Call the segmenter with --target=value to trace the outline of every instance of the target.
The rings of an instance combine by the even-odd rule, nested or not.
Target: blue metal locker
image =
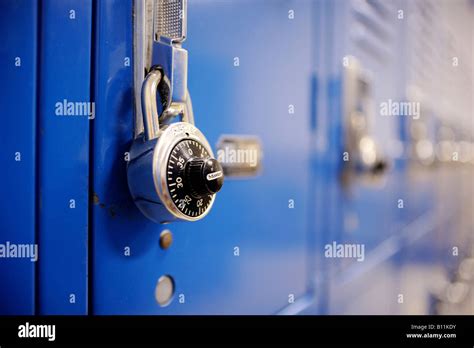
[[[98,314],[119,313],[144,314],[191,313],[277,313],[308,292],[308,212],[312,202],[305,189],[308,182],[308,159],[310,155],[310,133],[308,122],[312,65],[310,47],[302,47],[291,38],[311,36],[311,2],[277,2],[270,4],[264,1],[224,2],[211,3],[189,2],[188,37],[185,46],[189,51],[189,89],[193,100],[196,122],[214,145],[222,134],[248,134],[260,137],[264,150],[263,170],[260,176],[246,180],[227,181],[210,214],[203,220],[192,224],[180,223],[160,226],[145,220],[130,200],[125,174],[126,163],[124,157],[132,141],[133,116],[131,87],[133,70],[122,62],[132,55],[131,2],[110,2],[97,3],[97,35],[96,88],[97,118],[94,124],[93,187],[96,201],[92,211],[93,265],[93,311]],[[176,286],[175,299],[168,307],[160,308],[153,297],[157,279],[166,274],[173,276]],[[159,250],[159,235],[163,229],[170,229],[174,236],[173,246],[167,251]],[[299,14],[299,21],[287,20],[290,8]],[[288,113],[288,104],[295,105],[295,115]],[[289,209],[290,200],[294,200],[295,208]],[[298,179],[287,182],[296,172]],[[237,56],[240,65],[233,65]],[[279,219],[284,213],[289,218]],[[289,122],[293,116],[298,122]]]
[[[0,50],[2,89],[0,104],[5,112],[5,125],[1,128],[3,174],[0,241],[0,314],[134,314],[414,314],[462,312],[469,295],[453,297],[454,289],[473,289],[461,275],[474,256],[472,211],[474,147],[472,138],[472,53],[464,48],[472,35],[474,8],[471,1],[293,0],[188,1],[186,41],[162,35],[164,30],[183,33],[183,21],[168,27],[161,22],[182,3],[133,0],[42,0],[37,2],[13,0],[0,3],[3,44]],[[226,176],[209,215],[196,222],[179,222],[166,204],[174,201],[158,190],[169,183],[176,168],[157,154],[162,134],[181,131],[178,122],[194,124],[211,144],[198,160],[201,165],[216,153],[210,181]],[[225,143],[259,148],[258,171],[238,177],[217,156]],[[410,115],[383,113],[395,103],[419,106],[418,111]],[[36,263],[29,257],[12,257],[11,249],[21,245],[38,251]],[[189,180],[196,172],[189,158],[178,179]],[[337,255],[337,247],[354,247],[358,255]],[[155,212],[166,209],[171,217],[152,222]],[[192,199],[204,196],[189,182]],[[193,100],[178,100],[183,89]],[[163,281],[169,296],[161,303]],[[156,106],[156,121],[146,119]],[[147,94],[148,81],[154,86],[154,94]],[[143,11],[156,11],[150,20]],[[164,175],[155,174],[157,162]]]
[[[68,1],[46,0],[42,2],[40,26],[41,34],[39,86],[38,182],[39,205],[38,224],[38,241],[40,254],[38,272],[38,301],[40,314],[87,314],[88,229],[89,125],[94,119],[93,108],[90,102],[91,41],[92,1]]]
[[[33,247],[36,240],[35,228],[36,206],[35,178],[36,162],[36,112],[37,40],[37,25],[38,11],[37,4],[29,1],[3,2],[0,14],[0,31],[3,35],[3,42],[0,48],[0,74],[2,83],[9,88],[3,88],[0,94],[0,104],[3,109],[4,123],[0,130],[2,141],[1,161],[5,164],[6,168],[2,175],[3,183],[1,187],[2,205],[0,210],[1,230],[0,239],[2,259],[0,259],[0,274],[2,278],[2,286],[0,286],[0,314],[35,314],[35,263],[35,258],[3,258],[9,254],[10,247],[8,243]]]

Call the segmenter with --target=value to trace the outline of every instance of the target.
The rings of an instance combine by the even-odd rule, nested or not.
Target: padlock
[[[184,104],[173,105],[172,119],[168,116],[165,121],[159,117],[157,103],[157,96],[162,100],[159,94],[161,82],[164,78],[163,69],[154,66],[147,75],[142,86],[141,98],[144,132],[135,137],[130,152],[130,159],[127,169],[128,184],[133,200],[142,213],[154,222],[163,223],[179,220],[186,221],[196,221],[207,215],[212,207],[217,192],[221,189],[224,179],[223,169],[220,164],[215,158],[212,150],[207,140],[200,130],[194,125],[190,100]],[[182,119],[175,122],[178,116]],[[165,109],[161,114],[167,113]]]
[[[350,160],[345,163],[350,172],[364,175],[375,176],[379,176],[385,173],[389,167],[389,163],[388,159],[381,151],[369,129],[370,115],[373,115],[374,101],[372,86],[372,82],[367,72],[363,70],[358,60],[355,57],[347,56],[347,63],[344,67],[343,82],[343,89],[344,97],[343,102],[345,126],[344,128],[345,146],[345,150],[350,156]]]

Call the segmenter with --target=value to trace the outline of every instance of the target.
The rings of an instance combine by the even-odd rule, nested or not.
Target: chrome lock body
[[[135,138],[132,144],[127,171],[128,185],[135,204],[146,217],[157,223],[165,223],[175,221],[196,221],[207,215],[212,207],[216,194],[222,186],[225,175],[220,164],[215,158],[211,147],[202,132],[195,126],[191,102],[187,88],[187,51],[182,48],[181,44],[185,37],[185,25],[186,1],[169,1],[157,0],[155,4],[154,12],[155,22],[152,61],[156,64],[149,69],[142,84],[140,101],[141,108],[135,123]]]
[[[223,185],[224,174],[221,166],[214,156],[212,149],[202,132],[191,123],[187,117],[188,109],[184,107],[181,114],[182,120],[178,122],[160,124],[157,111],[156,94],[162,74],[157,68],[151,70],[144,82],[142,92],[143,119],[145,131],[134,140],[130,152],[130,159],[127,170],[129,188],[135,203],[145,216],[154,221],[160,223],[170,222],[176,220],[195,221],[201,219],[211,210],[216,194]]]

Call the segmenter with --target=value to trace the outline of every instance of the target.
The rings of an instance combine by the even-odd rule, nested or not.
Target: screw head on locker
[[[207,215],[213,204],[216,193],[222,188],[224,177],[222,167],[215,158],[212,150],[207,140],[200,130],[191,123],[188,114],[192,113],[190,99],[181,107],[175,107],[182,116],[181,121],[172,123],[166,122],[160,123],[156,99],[160,83],[163,78],[163,71],[157,67],[153,67],[147,75],[142,86],[142,110],[144,126],[144,131],[134,139],[130,152],[130,159],[127,169],[128,185],[134,201],[137,206],[145,216],[154,221],[160,223],[178,220],[191,221],[196,221]]]

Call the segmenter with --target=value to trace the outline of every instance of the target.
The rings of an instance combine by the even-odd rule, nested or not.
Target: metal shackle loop
[[[162,72],[158,69],[152,69],[147,75],[142,85],[141,98],[142,109],[144,128],[145,136],[146,140],[150,140],[158,137],[159,132],[160,128],[159,123],[159,118],[157,104],[157,93],[159,84],[162,78]]]

